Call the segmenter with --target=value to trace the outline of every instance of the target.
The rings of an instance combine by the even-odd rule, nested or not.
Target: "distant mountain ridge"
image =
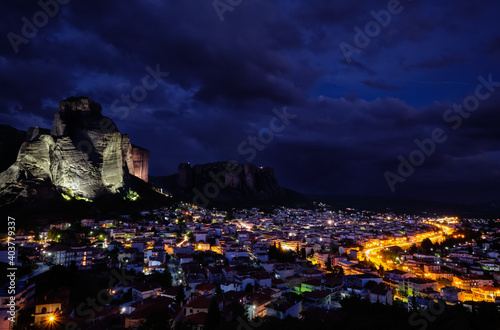
[[[465,204],[449,202],[444,202],[387,196],[368,196],[346,195],[328,195],[306,194],[305,196],[313,200],[322,202],[336,207],[343,208],[349,207],[359,209],[369,210],[377,212],[393,212],[399,214],[417,214],[425,216],[442,215],[451,215],[469,218],[479,217],[494,218],[500,218],[500,201],[493,201],[485,203],[471,204]]]

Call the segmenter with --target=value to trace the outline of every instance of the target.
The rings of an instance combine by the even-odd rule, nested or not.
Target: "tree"
[[[275,259],[277,254],[277,247],[275,242],[273,245],[271,245],[268,251],[268,255],[269,259]]]
[[[268,255],[269,259],[274,259],[276,257],[277,253],[277,248],[276,243],[272,243],[274,244],[270,246],[268,251]]]
[[[417,244],[414,244],[410,247],[409,252],[411,254],[412,254],[416,253],[418,249],[416,245]]]
[[[55,227],[52,227],[47,233],[47,237],[51,240],[56,241],[60,238],[61,232],[62,231]]]
[[[331,252],[336,254],[336,252],[337,254],[339,250],[339,246],[333,243],[330,243],[330,250]]]
[[[191,232],[188,232],[186,236],[188,237],[190,242],[194,243],[196,242],[196,238],[194,233],[190,231]]]
[[[275,259],[279,261],[284,263],[287,262],[294,262],[295,260],[295,255],[293,251],[291,250],[283,249],[279,243],[277,247],[275,243],[269,247],[268,255],[269,259]]]
[[[246,310],[241,304],[236,301],[232,301],[227,307],[227,312],[231,314],[231,319],[232,321],[236,321],[239,317],[244,320],[247,320]]]
[[[332,271],[332,262],[331,257],[329,254],[327,259],[326,266],[326,270],[328,271]]]
[[[365,284],[365,288],[369,290],[370,290],[376,286],[378,284],[374,281],[371,280],[369,281]]]
[[[216,329],[219,324],[220,324],[222,319],[220,311],[217,302],[215,298],[212,298],[208,311],[204,326],[204,329],[208,330],[212,330]]]
[[[301,259],[305,260],[307,256],[306,254],[306,250],[305,247],[302,247],[301,250],[301,256],[300,254]]]
[[[119,249],[115,247],[113,250],[109,251],[106,252],[108,256],[114,264],[118,262],[118,259]]]
[[[71,273],[76,273],[78,270],[78,268],[75,261],[71,261],[70,266],[69,264],[68,271]]]
[[[382,265],[381,264],[378,270],[378,272],[380,277],[384,277],[385,273],[385,271]]]
[[[160,311],[157,311],[153,312],[146,318],[146,322],[141,326],[140,325],[139,330],[166,330],[170,329],[169,324],[169,318],[170,318],[168,310],[164,310]]]
[[[206,242],[210,244],[210,246],[212,246],[216,245],[216,238],[214,237],[209,237],[211,238],[207,238],[206,241]]]
[[[337,265],[333,267],[332,272],[333,274],[337,275],[342,276],[344,275],[344,271],[342,267]]]
[[[249,293],[253,292],[254,286],[249,283],[248,283],[245,288],[245,292],[248,293]]]
[[[169,271],[167,270],[166,270],[162,273],[155,271],[151,274],[151,280],[160,284],[162,289],[166,289],[171,287],[172,285],[172,277]]]
[[[217,295],[219,295],[223,293],[220,285],[217,285],[215,293]]]
[[[181,236],[184,229],[186,225],[185,224],[185,218],[183,217],[179,217],[181,218],[178,218],[176,222],[178,226],[178,235]]]
[[[186,298],[185,291],[183,286],[179,286],[175,299],[175,300],[177,303],[182,305],[184,302]]]
[[[408,304],[410,312],[415,313],[413,312],[418,312],[418,306],[416,298],[416,296],[412,294],[411,298],[409,299],[408,300]]]
[[[429,238],[427,238],[423,240],[421,244],[421,247],[424,252],[425,253],[429,253],[433,247],[434,246],[432,242]]]

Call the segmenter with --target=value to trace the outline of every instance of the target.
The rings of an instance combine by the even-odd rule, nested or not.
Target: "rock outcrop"
[[[146,182],[148,182],[149,164],[149,158],[150,154],[148,149],[142,148],[138,146],[132,145],[133,174],[141,179]]]
[[[193,180],[193,175],[191,167],[189,163],[181,163],[178,168],[177,185],[182,189],[187,189],[192,186]]]
[[[16,161],[6,170],[0,174],[0,195],[16,191],[18,195],[26,197],[36,193],[36,187],[42,185],[46,191],[47,186],[52,185],[53,190],[70,196],[91,199],[97,196],[108,194],[115,194],[124,190],[128,186],[131,173],[147,182],[149,159],[149,152],[144,149],[131,145],[129,137],[120,133],[113,121],[101,114],[101,105],[86,97],[72,97],[60,102],[50,131],[38,127],[28,129],[25,142],[20,147]]]
[[[274,175],[274,170],[269,167],[258,167],[252,164],[244,164],[233,162],[217,162],[192,166],[188,163],[181,163],[178,168],[178,173],[167,177],[152,177],[151,180],[155,186],[160,187],[172,194],[175,199],[184,201],[204,207],[217,207],[230,208],[238,206],[248,207],[267,205],[296,205],[306,199],[300,194],[285,188],[280,187]]]
[[[202,191],[207,190],[206,185],[213,183],[217,184],[220,190],[226,190],[246,196],[256,197],[265,199],[283,193],[274,176],[274,169],[267,167],[257,167],[252,164],[244,164],[232,162],[217,162],[200,165],[195,165],[192,169],[189,163],[183,163],[179,165],[178,180],[179,186],[184,189],[191,189],[196,188]]]

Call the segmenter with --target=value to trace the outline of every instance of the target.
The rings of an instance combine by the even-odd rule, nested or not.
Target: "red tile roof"
[[[197,297],[188,302],[189,303],[185,306],[188,308],[203,309],[208,309],[210,305],[212,299],[201,296],[202,297]]]
[[[200,312],[198,313],[192,314],[185,317],[183,320],[184,323],[191,323],[197,325],[204,325],[207,315],[208,314],[204,312]]]

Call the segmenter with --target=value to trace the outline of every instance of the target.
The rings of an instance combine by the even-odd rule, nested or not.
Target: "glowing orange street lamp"
[[[55,327],[58,323],[58,320],[56,314],[52,314],[45,320],[46,324],[45,326],[50,329],[51,328]]]

